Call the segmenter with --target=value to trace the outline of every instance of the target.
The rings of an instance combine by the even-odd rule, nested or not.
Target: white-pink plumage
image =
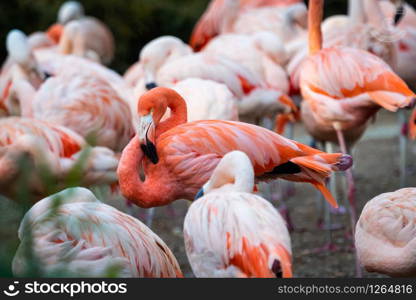
[[[416,276],[416,188],[405,188],[394,192],[381,194],[370,200],[365,206],[357,223],[355,237],[355,244],[359,260],[366,269],[371,272],[376,272],[395,277],[412,277]]]
[[[35,204],[26,214],[19,229],[19,237],[21,244],[13,261],[13,271],[15,275],[24,275],[28,271],[29,259],[25,250],[28,237],[33,241],[32,249],[38,260],[42,275],[47,276],[59,272],[68,276],[89,277],[104,277],[116,274],[119,277],[183,277],[175,257],[163,241],[147,227],[136,219],[115,209],[99,201],[90,190],[78,187],[65,190],[57,194],[48,197]]]

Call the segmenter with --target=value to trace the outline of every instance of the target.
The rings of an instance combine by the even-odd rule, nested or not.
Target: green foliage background
[[[186,41],[188,40],[194,24],[205,9],[210,0],[83,0],[79,0],[84,5],[86,13],[100,19],[106,23],[114,33],[117,45],[116,50],[116,57],[112,65],[117,71],[122,72],[137,59],[141,47],[149,41],[161,35],[174,35]],[[0,42],[3,46],[8,31],[14,28],[20,29],[27,33],[46,29],[56,20],[57,12],[64,0],[11,0],[7,1],[0,1]],[[326,14],[346,13],[347,0],[326,0]],[[6,56],[5,47],[0,46],[0,60]]]

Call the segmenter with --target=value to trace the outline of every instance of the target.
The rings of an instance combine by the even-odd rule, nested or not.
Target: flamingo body
[[[359,259],[362,265],[370,272],[376,272],[388,275],[394,277],[416,277],[416,188],[405,188],[394,192],[379,195],[367,202],[363,210],[356,226],[355,242]]]
[[[199,277],[291,277],[291,249],[289,233],[282,218],[276,210],[269,202],[258,196],[251,194],[254,183],[254,172],[249,158],[243,152],[235,151],[225,155],[214,171],[209,182],[204,185],[204,196],[196,200],[190,207],[184,220],[184,233],[186,249],[194,274]]]

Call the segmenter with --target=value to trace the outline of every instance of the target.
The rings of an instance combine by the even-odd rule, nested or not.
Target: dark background
[[[174,35],[187,42],[194,25],[207,6],[209,0],[79,0],[84,6],[87,15],[95,16],[103,21],[110,27],[114,34],[116,42],[116,55],[111,67],[123,73],[129,65],[136,61],[141,47],[151,40],[162,35]],[[0,59],[4,60],[6,54],[5,45],[5,39],[9,30],[16,28],[23,30],[27,34],[48,28],[56,19],[58,9],[65,0],[1,0],[0,5],[0,34],[1,38]],[[348,0],[327,0],[325,12],[327,16],[335,14],[346,13]],[[415,6],[416,0],[412,0],[408,2]]]

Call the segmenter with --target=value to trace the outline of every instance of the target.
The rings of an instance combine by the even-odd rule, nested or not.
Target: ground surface
[[[307,184],[296,184],[296,195],[287,201],[288,207],[297,230],[291,233],[294,261],[294,276],[299,277],[349,277],[354,275],[354,261],[350,246],[351,242],[344,229],[333,232],[333,239],[338,249],[337,251],[318,253],[314,252],[315,249],[323,246],[327,240],[327,234],[317,227],[317,221],[323,214],[318,204],[316,191]],[[364,137],[355,148],[354,155],[354,170],[358,186],[359,212],[368,200],[380,193],[397,190],[399,186],[399,180],[398,129],[395,115],[385,112],[380,114],[375,124],[372,124]],[[172,209],[163,207],[155,209],[155,215],[153,229],[167,244],[174,252],[186,276],[193,276],[185,255],[182,233],[183,217],[188,206],[186,201],[178,201],[172,206],[175,211],[173,216]],[[0,275],[9,275],[10,260],[18,243],[17,236],[17,230],[21,214],[17,206],[6,200],[0,199]],[[297,126],[295,132],[295,139],[307,144],[310,140],[303,130],[301,126]],[[348,215],[334,216],[334,223],[349,225]],[[408,186],[412,186],[416,178],[415,174],[409,173],[407,180]],[[341,189],[344,177],[338,175],[339,189]],[[339,195],[339,203],[344,204],[343,196]],[[415,157],[415,153],[409,153],[410,161]],[[416,150],[415,144],[411,144],[409,148]],[[365,273],[365,277],[377,275]],[[120,203],[112,202],[116,207]]]

